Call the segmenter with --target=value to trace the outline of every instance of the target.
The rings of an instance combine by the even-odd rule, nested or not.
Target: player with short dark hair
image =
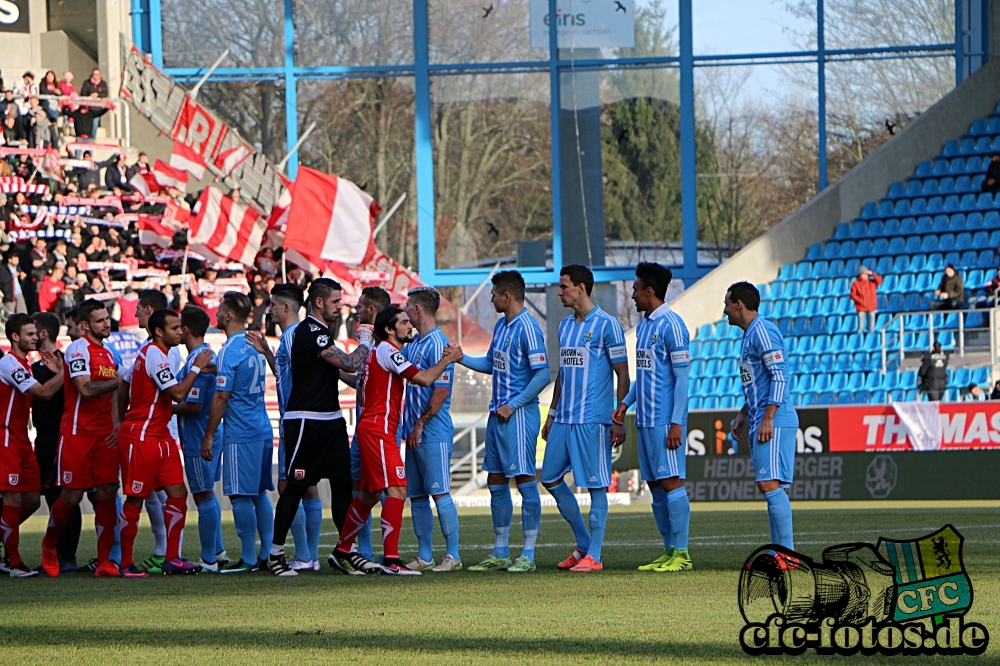
[[[787,491],[793,480],[799,420],[791,401],[790,386],[787,376],[787,357],[783,337],[775,325],[759,315],[760,295],[755,286],[747,282],[737,282],[730,286],[724,298],[725,312],[730,325],[737,326],[744,331],[740,356],[740,378],[746,402],[731,425],[731,433],[740,440],[744,426],[749,426],[749,442],[758,487],[767,501],[771,542],[794,551],[792,513]]]
[[[488,474],[487,481],[491,495],[491,510],[496,540],[493,551],[480,564],[469,567],[470,571],[504,570],[515,573],[535,571],[534,551],[541,519],[541,501],[536,480],[536,451],[540,417],[538,396],[548,383],[550,377],[543,337],[538,323],[529,313],[524,302],[525,287],[523,277],[516,271],[508,270],[494,274],[491,300],[496,311],[503,315],[496,324],[487,357],[466,357],[460,362],[474,371],[492,375],[492,394],[489,409],[483,468]],[[513,514],[513,506],[509,482],[512,476],[515,480],[522,499],[521,513],[524,544],[521,555],[512,563],[509,552],[509,535]]]
[[[346,573],[364,571],[371,563],[353,550],[354,540],[384,491],[388,496],[383,505],[381,516],[384,555],[381,570],[386,575],[420,575],[419,571],[408,570],[399,559],[398,544],[406,495],[406,474],[396,437],[402,404],[405,379],[420,386],[430,387],[449,365],[461,359],[462,351],[457,347],[446,346],[442,358],[433,366],[422,371],[409,363],[400,349],[411,340],[412,324],[404,310],[391,306],[380,311],[375,320],[375,333],[380,342],[367,357],[359,384],[359,399],[363,401],[361,419],[357,426],[358,441],[362,459],[361,493],[352,503],[332,557],[332,564]]]
[[[173,401],[182,402],[193,387],[199,374],[214,359],[211,350],[203,349],[193,360],[192,369],[182,381],[178,382],[167,358],[168,349],[179,344],[182,334],[181,320],[173,311],[163,309],[153,312],[148,319],[148,329],[154,338],[140,349],[128,381],[121,388],[128,391],[128,407],[118,431],[118,444],[121,460],[123,489],[126,496],[121,515],[121,551],[120,576],[126,578],[146,578],[149,574],[136,566],[133,559],[133,546],[144,499],[157,488],[163,488],[167,495],[165,514],[168,526],[165,559],[160,566],[163,574],[191,574],[201,572],[201,567],[180,557],[180,544],[187,511],[187,492],[184,482],[180,451],[168,428]]]
[[[17,313],[10,316],[5,325],[6,336],[11,345],[11,352],[0,358],[0,410],[4,415],[0,428],[0,490],[4,502],[0,513],[0,533],[8,560],[10,578],[33,578],[39,573],[24,564],[19,551],[20,525],[39,508],[42,482],[28,432],[28,416],[33,397],[48,399],[58,391],[63,382],[63,366],[60,359],[48,351],[39,352],[43,361],[53,374],[43,385],[33,377],[27,358],[28,353],[37,349],[37,328],[29,315]]]
[[[64,407],[56,465],[61,494],[51,509],[48,528],[42,542],[42,565],[47,576],[58,577],[60,569],[57,547],[59,533],[72,516],[86,490],[96,486],[95,522],[98,534],[97,577],[117,577],[119,567],[109,559],[114,542],[117,519],[115,502],[119,478],[119,462],[115,442],[119,417],[116,404],[110,395],[121,386],[113,354],[102,344],[111,332],[110,316],[104,303],[93,298],[84,300],[78,308],[77,314],[82,337],[68,345],[65,356]]]

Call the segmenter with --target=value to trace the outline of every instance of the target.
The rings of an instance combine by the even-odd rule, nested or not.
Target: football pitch
[[[336,574],[323,562],[323,572],[279,580],[269,574],[211,575],[133,580],[95,579],[87,574],[64,574],[60,579],[0,580],[0,664],[294,664],[438,664],[595,663],[724,664],[750,661],[740,648],[738,636],[743,623],[737,604],[738,571],[749,554],[766,541],[768,525],[764,502],[736,506],[695,506],[691,522],[691,550],[695,570],[678,574],[642,573],[634,568],[661,555],[662,547],[649,506],[611,508],[601,574],[576,574],[558,571],[554,565],[569,553],[572,533],[554,509],[545,509],[537,554],[538,572],[526,574],[460,572],[403,579],[382,576],[348,577]],[[974,589],[974,604],[967,617],[993,632],[993,645],[976,661],[1000,664],[1000,502],[870,503],[801,503],[794,503],[797,550],[818,560],[825,547],[853,541],[876,543],[880,536],[904,541],[923,536],[950,522],[965,538],[963,558]],[[474,564],[488,552],[494,539],[489,515],[485,510],[466,510],[460,514],[463,563]],[[901,663],[953,661],[957,657],[823,657],[811,652],[785,659],[808,663],[836,661]],[[22,529],[22,552],[29,566],[38,565],[44,518],[34,517]],[[152,541],[144,515],[135,551],[139,558],[151,553]],[[197,559],[196,513],[191,512],[184,555]],[[407,515],[401,547],[404,555],[415,554],[412,528]],[[85,529],[80,548],[81,559],[95,551],[93,529]],[[224,530],[230,555],[239,552],[231,518]],[[321,556],[326,556],[336,537],[330,532],[322,537]],[[516,513],[511,542],[520,543],[519,517]],[[333,529],[327,512],[323,528]]]

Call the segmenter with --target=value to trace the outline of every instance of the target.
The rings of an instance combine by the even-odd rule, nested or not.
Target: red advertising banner
[[[860,406],[829,407],[829,452],[900,451],[912,450],[904,427],[891,405],[868,405]],[[942,434],[941,451],[985,449],[1000,450],[1000,402],[962,402],[939,404]]]
[[[190,97],[186,97],[185,102],[177,116],[170,134],[171,138],[190,147],[207,161],[211,161],[218,153],[223,139],[228,131],[228,127]]]

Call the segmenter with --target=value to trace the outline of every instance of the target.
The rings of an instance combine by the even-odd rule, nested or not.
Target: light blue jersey
[[[686,326],[679,316],[665,303],[657,309],[640,320],[636,330],[636,379],[625,402],[636,405],[636,427],[649,428],[672,424],[687,425],[687,379],[690,367],[689,336]]]
[[[300,322],[295,322],[283,330],[275,356],[276,388],[278,399],[279,412],[283,418],[292,389],[291,349],[294,338],[294,331]]]
[[[775,427],[798,427],[798,417],[792,406],[787,371],[787,356],[782,335],[775,325],[758,315],[750,324],[744,333],[740,357],[740,377],[748,412],[749,431],[756,432],[763,418],[768,405],[778,405],[773,422]]]
[[[617,319],[596,306],[580,322],[576,321],[575,315],[564,318],[560,323],[558,331],[560,362],[559,366],[560,394],[554,417],[556,423],[577,424],[590,423],[611,424],[611,415],[615,407],[614,376],[612,365],[616,363],[627,363],[627,352],[623,330]]]
[[[453,442],[453,425],[450,413],[451,393],[454,371],[453,366],[449,366],[430,387],[422,387],[407,381],[403,418],[401,424],[401,439],[406,439],[420,417],[426,412],[428,404],[435,389],[446,388],[449,392],[448,397],[436,414],[424,425],[422,433],[422,441],[431,442]],[[440,328],[433,328],[424,338],[417,334],[413,341],[404,347],[403,354],[409,362],[421,370],[434,366],[442,359],[444,347],[449,343]]]
[[[547,368],[547,359],[542,332],[537,322],[525,308],[509,321],[505,316],[500,317],[495,327],[493,337],[488,354],[493,366],[492,379],[492,396],[489,409],[492,413],[509,402],[524,391],[534,376],[536,369]],[[537,396],[528,404],[538,404]]]
[[[224,417],[224,443],[258,442],[264,440],[273,441],[273,433],[265,405],[266,359],[250,345],[242,331],[229,337],[219,352],[217,359],[218,370],[216,390],[230,393]]]
[[[202,443],[208,424],[210,410],[203,408],[199,413],[191,415],[179,415],[178,420],[178,430],[184,454],[191,456],[200,456]],[[184,402],[201,405],[211,404],[215,394],[216,376],[210,373],[203,372],[196,379]],[[191,371],[194,361],[203,350],[211,350],[207,344],[202,344],[189,353],[183,366],[178,375],[178,381],[182,381]],[[220,424],[215,434],[213,448],[221,449],[224,425]],[[216,362],[214,353],[212,363]]]

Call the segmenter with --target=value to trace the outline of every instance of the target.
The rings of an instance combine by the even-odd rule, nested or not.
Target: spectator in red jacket
[[[865,266],[861,266],[859,276],[851,286],[850,297],[854,303],[858,314],[858,333],[862,335],[865,331],[865,322],[867,317],[869,332],[875,332],[877,305],[877,287],[883,283],[883,278]]]
[[[63,276],[64,272],[62,268],[55,268],[41,280],[38,290],[38,296],[39,311],[44,312],[55,312],[55,308],[63,294],[65,287],[63,280]]]

